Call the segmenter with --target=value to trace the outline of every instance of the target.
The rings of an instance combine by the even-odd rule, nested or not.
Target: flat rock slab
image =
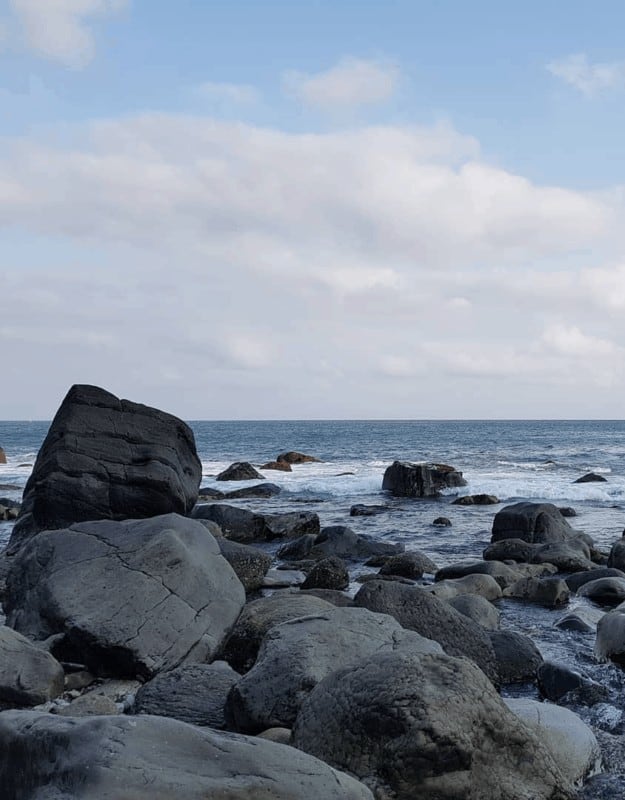
[[[60,695],[64,690],[64,672],[62,666],[46,651],[38,647],[23,636],[10,628],[4,626],[0,628],[0,709],[30,707],[44,703]]]
[[[0,758],[0,783],[3,800],[142,800],[246,800],[268,798],[275,800],[373,800],[373,795],[362,783],[293,748],[272,742],[201,728],[163,717],[115,717],[68,718],[34,712],[7,711],[0,714],[0,753],[11,753],[11,758]]]
[[[201,523],[173,514],[146,520],[120,522],[102,521],[79,523],[67,529],[38,534],[20,552],[9,571],[6,604],[8,625],[33,639],[45,639],[57,633],[63,636],[53,649],[61,660],[86,664],[93,674],[148,678],[163,669],[172,668],[185,659],[203,661],[212,659],[239,615],[245,601],[245,589],[221,553],[218,544]]]
[[[25,488],[22,507],[10,541],[11,552],[15,551],[26,538],[42,530],[65,528],[75,522],[100,519],[146,518],[173,512],[187,515],[196,503],[201,476],[201,464],[197,455],[193,433],[189,426],[178,418],[159,410],[118,398],[104,390],[94,386],[76,385],[70,389],[55,416]]]

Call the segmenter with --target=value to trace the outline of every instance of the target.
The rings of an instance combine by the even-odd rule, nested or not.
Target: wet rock
[[[437,571],[437,566],[429,557],[420,551],[409,551],[388,557],[384,557],[384,562],[379,571],[379,575],[397,575],[415,580],[421,578],[424,573],[432,574]]]
[[[511,631],[494,631],[489,635],[495,652],[499,673],[500,682],[504,685],[508,684],[535,680],[537,671],[543,661],[541,653],[530,638],[521,634]]]
[[[575,509],[571,507],[558,507],[560,512],[564,517],[569,518],[577,516],[577,513]]]
[[[385,505],[372,505],[356,504],[350,507],[350,516],[372,516],[389,511],[389,507]]]
[[[488,630],[495,630],[499,628],[500,614],[496,607],[488,600],[480,595],[472,594],[461,594],[450,598],[445,601],[457,611]]]
[[[211,664],[197,664],[183,665],[167,672],[161,673],[141,687],[137,692],[133,710],[134,714],[146,714],[169,717],[191,724],[218,729],[227,729],[224,711],[228,694],[240,677],[226,662],[215,662]]]
[[[500,561],[465,561],[449,565],[437,571],[435,575],[435,581],[437,581],[460,578],[470,575],[488,575],[495,579],[502,588],[511,585],[518,580],[520,576],[518,571],[512,567]]]
[[[373,611],[391,615],[405,628],[416,631],[423,636],[438,642],[449,655],[468,657],[476,663],[495,684],[499,678],[494,651],[487,631],[458,612],[447,603],[419,587],[378,580],[372,580],[363,585],[354,598],[356,605],[367,608]]]
[[[600,605],[611,606],[616,606],[625,600],[625,578],[615,577],[609,577],[605,578],[600,578],[584,583],[577,591],[578,596],[585,597]]]
[[[616,568],[625,572],[625,536],[612,545],[607,562],[608,567]]]
[[[306,579],[306,575],[303,571],[291,569],[284,569],[272,568],[268,570],[263,579],[262,588],[285,588],[299,586],[303,584]]]
[[[377,652],[407,649],[423,653],[442,652],[439,645],[401,627],[395,619],[386,615],[373,613],[363,608],[335,608],[317,616],[301,617],[271,628],[263,640],[255,665],[233,688],[228,701],[228,711],[237,729],[244,732],[255,733],[270,727],[291,727],[301,704],[307,695],[323,678],[337,670],[357,664]]]
[[[316,588],[342,590],[347,588],[349,584],[349,573],[343,560],[335,556],[331,556],[327,558],[322,559],[313,566],[302,585],[302,589],[309,589]]]
[[[301,512],[277,514],[263,514],[255,513],[245,509],[220,503],[196,505],[191,515],[195,519],[210,520],[219,525],[225,537],[229,539],[243,544],[255,541],[268,541],[278,538],[296,537],[309,533],[318,533],[320,529],[318,515],[310,512]]]
[[[9,626],[39,641],[61,633],[53,651],[61,660],[83,663],[95,674],[150,677],[158,671],[174,667],[184,659],[202,661],[213,658],[237,618],[245,600],[244,589],[213,538],[199,522],[174,514],[143,520],[82,522],[64,530],[48,531],[33,538],[17,555],[9,573],[5,607]]]
[[[512,560],[518,562],[529,562],[538,546],[520,539],[514,538],[506,538],[490,544],[483,552],[483,558],[487,561],[500,561],[500,562]]]
[[[519,502],[501,509],[494,517],[491,542],[495,543],[503,539],[520,539],[527,542],[544,544],[563,541],[575,536],[575,532],[556,506],[548,503]]]
[[[591,552],[586,542],[581,538],[572,538],[564,542],[556,542],[537,546],[531,557],[532,563],[549,563],[555,565],[559,571],[568,572],[584,572],[596,566],[590,558]]]
[[[294,451],[289,451],[279,454],[276,458],[276,462],[285,462],[291,465],[293,464],[314,463],[321,463],[320,459],[313,456]]]
[[[221,553],[228,562],[243,585],[247,594],[262,587],[265,576],[271,565],[272,559],[268,554],[256,548],[231,541],[224,538],[218,538],[217,542]]]
[[[574,483],[602,482],[607,482],[607,479],[603,476],[594,472],[590,472],[582,476],[574,481]]]
[[[597,609],[584,606],[570,611],[558,619],[554,624],[556,627],[581,633],[592,633],[596,632],[598,622],[604,614],[604,611]]]
[[[0,630],[0,709],[30,707],[44,703],[59,696],[64,690],[64,672],[62,667],[50,654],[10,628],[1,625]]]
[[[215,489],[211,487],[204,487],[199,489],[198,496],[199,499],[211,499],[220,500],[225,498],[225,493],[219,490]]]
[[[564,580],[556,578],[536,578],[528,577],[520,580],[511,586],[507,587],[503,592],[504,597],[521,599],[547,607],[554,608],[566,604],[570,598],[570,591]]]
[[[264,476],[257,471],[249,462],[235,462],[216,476],[216,480],[221,481],[237,481],[259,479],[264,480]]]
[[[438,497],[443,489],[461,487],[467,485],[461,473],[450,466],[442,464],[401,462],[396,460],[384,473],[382,488],[396,496],[421,498],[428,497]]]
[[[423,587],[423,589],[442,599],[448,599],[463,594],[473,594],[481,596],[490,601],[499,599],[502,595],[502,590],[498,582],[492,576],[485,574],[469,574],[459,578],[442,580],[430,585]]]
[[[625,613],[616,610],[607,613],[602,616],[597,625],[597,630],[594,651],[595,657],[600,661],[610,660],[622,666],[625,666]]]
[[[572,592],[577,592],[585,583],[602,578],[611,578],[616,577],[625,579],[625,572],[615,568],[607,567],[600,568],[596,567],[589,570],[578,572],[565,578],[567,584]]]
[[[285,592],[279,592],[269,596],[247,603],[243,609],[230,634],[223,650],[223,655],[227,662],[237,671],[241,673],[247,672],[254,665],[261,642],[268,630],[274,626],[295,618],[320,614],[330,611],[334,606],[326,601],[309,594]]]
[[[261,465],[260,469],[267,470],[279,471],[288,472],[292,472],[291,466],[288,462],[284,461],[271,461]]]
[[[609,693],[606,687],[586,677],[562,664],[549,661],[544,661],[537,670],[537,681],[542,696],[551,701],[557,703],[566,700],[571,703],[586,705],[593,705],[607,700]]]
[[[276,800],[309,800],[314,797],[329,800],[373,800],[370,791],[354,779],[339,773],[320,761],[293,748],[256,738],[243,737],[191,725],[163,717],[147,716],[130,717],[121,715],[107,717],[67,718],[36,712],[8,711],[0,714],[0,752],[13,754],[12,759],[0,758],[0,782],[6,800],[23,800],[27,797],[102,800],[125,798],[136,800],[156,800],[162,798],[249,800],[254,797]]]
[[[193,433],[188,425],[177,418],[156,409],[118,398],[102,389],[93,386],[75,385],[68,392],[52,422],[25,488],[20,515],[12,533],[9,548],[13,554],[27,538],[40,531],[65,528],[75,522],[109,519],[117,520],[146,518],[173,512],[188,515],[196,502],[201,476],[201,465],[197,455]]]
[[[354,605],[353,599],[347,594],[341,591],[329,589],[306,589],[300,588],[300,593],[317,597],[328,602],[335,606],[342,607],[349,607]]]
[[[441,516],[434,519],[431,525],[438,527],[451,527],[453,522],[446,517]]]
[[[465,506],[476,505],[481,505],[479,506],[498,504],[500,501],[496,496],[487,494],[478,494],[474,495],[465,495],[454,500],[452,504]]]
[[[468,661],[443,655],[422,655],[397,652],[376,655],[353,667],[337,671],[320,683],[302,704],[293,731],[293,742],[295,746],[357,776],[373,790],[377,798],[457,800],[468,797],[483,800],[564,800],[573,796],[570,786],[538,738],[509,711],[483,673]]]
[[[337,525],[324,527],[314,539],[308,536],[302,538],[281,548],[278,552],[279,558],[300,560],[325,558],[331,556],[337,556],[346,560],[362,560],[376,556],[390,556],[404,552],[404,545],[381,542],[366,536],[357,534],[349,527]]]
[[[263,498],[268,498],[276,496],[281,492],[281,488],[275,484],[266,482],[267,483],[246,487],[236,490],[230,491],[225,494],[225,499]]]

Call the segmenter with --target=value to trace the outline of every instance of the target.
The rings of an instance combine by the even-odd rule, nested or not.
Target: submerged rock
[[[473,495],[465,495],[454,500],[452,504],[456,505],[469,506],[478,505],[480,506],[498,504],[500,501],[496,496],[487,494],[477,494]]]
[[[288,472],[292,472],[291,466],[288,462],[284,461],[271,461],[261,465],[260,469],[267,470],[279,471]]]
[[[225,493],[224,499],[266,498],[273,497],[281,493],[281,488],[275,484],[266,482],[266,483],[242,488]]]
[[[443,489],[461,487],[467,485],[461,473],[453,467],[444,464],[403,462],[395,461],[384,473],[382,489],[389,491],[395,496],[412,497],[438,497]]]
[[[573,481],[575,483],[601,482],[607,482],[607,479],[603,476],[594,472],[590,472]]]

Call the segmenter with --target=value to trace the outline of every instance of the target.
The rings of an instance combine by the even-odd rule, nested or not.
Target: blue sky
[[[0,418],[49,417],[71,382],[91,382],[190,418],[377,417],[621,417],[619,398],[625,385],[625,273],[623,247],[625,48],[622,38],[625,8],[621,2],[439,2],[343,0],[309,2],[108,0],[6,0],[0,3],[0,251],[6,303],[0,338],[13,366],[0,400]],[[23,377],[25,368],[40,375],[38,392]]]

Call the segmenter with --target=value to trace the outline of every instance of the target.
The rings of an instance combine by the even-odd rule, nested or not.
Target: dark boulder
[[[263,580],[272,563],[271,556],[257,548],[231,541],[220,536],[217,540],[221,553],[228,562],[241,582],[247,593],[257,590],[263,585]]]
[[[225,499],[264,498],[269,498],[277,495],[281,492],[281,488],[275,484],[266,482],[268,483],[260,484],[231,491],[230,491],[225,494]]]
[[[625,601],[625,578],[619,577],[604,577],[589,581],[585,583],[577,589],[577,595],[581,597],[585,597],[602,606],[616,606]]]
[[[201,476],[201,465],[197,455],[193,433],[188,425],[170,414],[126,400],[121,400],[100,388],[76,384],[68,392],[53,420],[25,488],[22,507],[10,541],[10,551],[14,553],[26,539],[39,531],[66,527],[75,522],[102,519],[118,520],[144,518],[170,513],[188,514],[196,502]]]
[[[625,572],[625,536],[614,543],[611,548],[607,563],[607,567],[616,568]]]
[[[356,504],[350,507],[350,516],[356,517],[359,516],[374,516],[388,511],[389,507],[385,505],[374,505]]]
[[[543,662],[543,658],[539,650],[530,638],[521,634],[511,631],[497,631],[490,632],[490,637],[496,656],[500,681],[503,685],[513,683],[529,681],[535,681],[538,668]]]
[[[211,487],[204,487],[199,490],[198,495],[198,499],[209,500],[219,500],[225,498],[225,493],[219,490],[215,489]]]
[[[379,575],[393,575],[405,577],[415,580],[421,578],[424,573],[433,574],[437,571],[437,566],[428,556],[419,551],[409,551],[386,558],[384,564],[380,567]]]
[[[316,588],[342,590],[347,588],[349,584],[349,573],[343,560],[335,556],[331,556],[317,562],[308,573],[306,579],[302,585],[301,589],[309,589]]]
[[[560,507],[559,510],[562,515],[563,516],[568,518],[577,516],[577,513],[575,509],[571,507]]]
[[[568,603],[571,593],[565,581],[559,578],[550,578],[525,577],[503,590],[504,597],[510,597],[520,599],[550,608],[554,608]]]
[[[596,682],[564,665],[549,661],[545,661],[538,667],[537,674],[538,686],[542,696],[553,702],[589,705],[607,701],[609,694],[608,688]]]
[[[320,463],[321,460],[313,456],[294,451],[288,451],[280,454],[276,457],[276,462],[285,462],[289,464]]]
[[[498,630],[500,621],[500,613],[493,603],[481,595],[473,594],[459,594],[446,600],[446,602],[459,612],[488,630]]]
[[[446,517],[441,516],[433,519],[432,525],[438,527],[451,527],[452,523],[450,519]]]
[[[264,476],[257,471],[249,462],[235,462],[216,476],[216,480],[221,481],[237,481],[259,479],[264,479]]]
[[[520,539],[527,542],[544,544],[564,541],[576,535],[574,531],[555,505],[547,503],[536,503],[523,501],[503,508],[496,514],[493,523],[491,543],[506,539]]]
[[[575,483],[601,482],[607,482],[607,479],[603,476],[594,472],[590,472],[573,481]]]
[[[518,538],[505,538],[491,544],[483,550],[483,559],[489,561],[513,561],[525,563],[529,563],[534,553],[538,546]]]
[[[461,578],[471,575],[488,575],[494,578],[502,589],[518,580],[521,576],[514,568],[500,561],[466,561],[449,565],[438,570],[435,575],[435,582],[445,580]]]
[[[244,587],[220,552],[217,542],[199,522],[173,514],[145,520],[82,522],[63,530],[49,531],[34,537],[18,553],[9,571],[5,607],[8,625],[37,641],[60,633],[52,651],[60,660],[85,664],[93,674],[148,678],[161,670],[172,668],[184,660],[201,661],[213,659],[244,605]]]
[[[578,572],[565,578],[566,583],[572,592],[576,592],[585,584],[601,578],[611,578],[616,577],[621,578],[625,578],[625,572],[612,567],[602,567]]]
[[[487,494],[478,494],[474,495],[465,495],[454,500],[452,504],[456,505],[469,506],[478,505],[480,506],[498,504],[500,501],[496,496]]]
[[[319,533],[320,528],[318,515],[311,512],[300,512],[273,514],[255,513],[245,509],[220,503],[218,504],[203,504],[195,506],[192,513],[194,519],[209,520],[219,525],[225,538],[242,543],[247,543],[256,540],[263,540],[268,541],[279,538],[289,538],[296,537],[309,533]]]
[[[317,536],[313,537],[308,534],[282,547],[277,553],[280,558],[293,560],[316,559],[337,556],[346,560],[362,560],[378,556],[383,557],[395,555],[404,552],[404,545],[381,542],[364,535],[356,534],[350,527],[339,525],[324,527]]]
[[[395,496],[410,497],[438,497],[443,489],[461,487],[467,485],[460,472],[450,466],[442,464],[401,462],[396,460],[384,473],[382,489],[389,491]]]

